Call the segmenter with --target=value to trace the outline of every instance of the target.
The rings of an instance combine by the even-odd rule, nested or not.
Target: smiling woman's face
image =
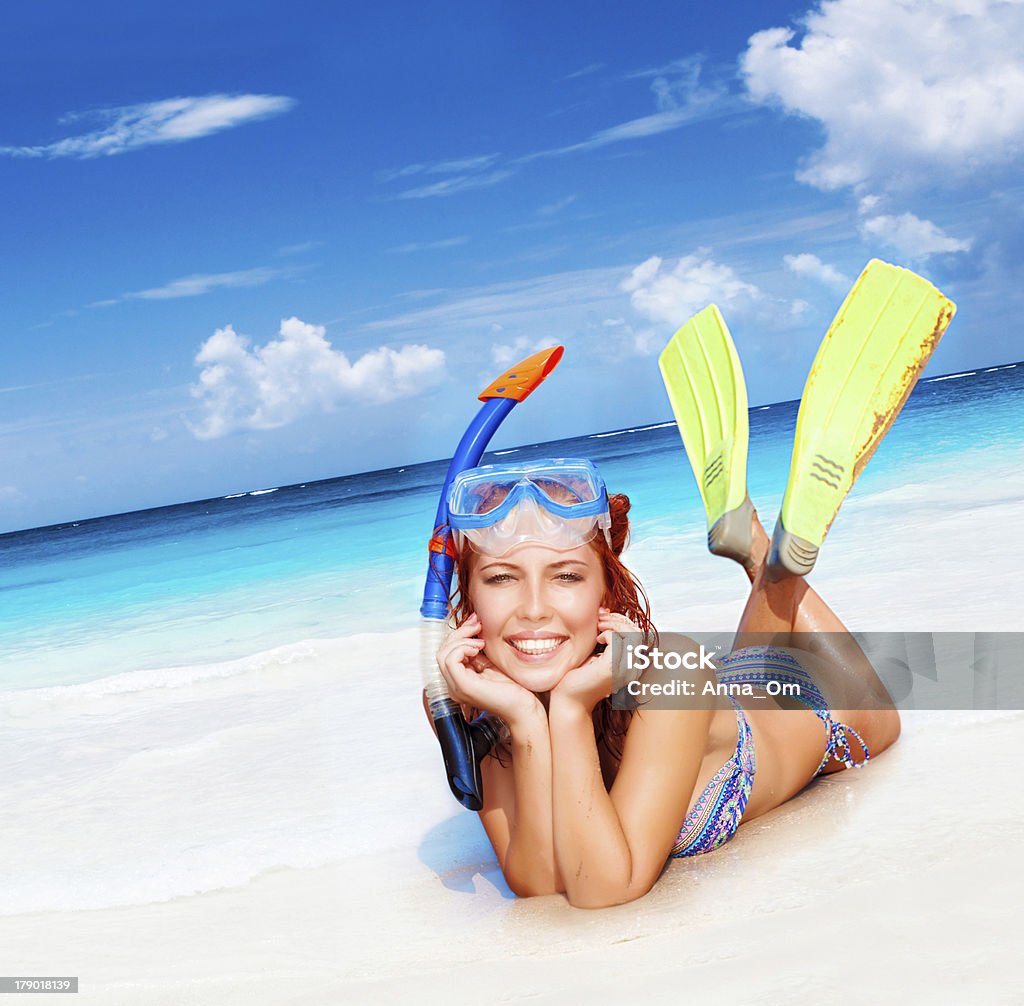
[[[515,682],[536,693],[551,691],[567,672],[583,664],[592,654],[596,645],[598,611],[606,592],[604,571],[597,552],[588,544],[566,552],[533,543],[519,546],[500,559],[479,555],[473,557],[469,594],[473,608],[479,617],[486,656]]]

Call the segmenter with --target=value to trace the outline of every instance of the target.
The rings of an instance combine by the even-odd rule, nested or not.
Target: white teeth
[[[539,654],[551,652],[561,644],[562,639],[525,639],[523,640],[509,640],[510,644],[519,651],[529,654]]]

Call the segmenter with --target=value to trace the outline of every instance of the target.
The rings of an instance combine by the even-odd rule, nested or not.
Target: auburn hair
[[[610,546],[603,533],[598,533],[589,544],[597,553],[603,568],[606,586],[603,605],[613,611],[624,615],[637,625],[646,638],[657,639],[657,632],[651,620],[649,600],[640,582],[622,562],[620,556],[629,541],[629,513],[631,506],[629,498],[621,493],[609,497],[611,524],[609,530]],[[621,760],[623,740],[632,717],[632,711],[613,709],[610,697],[600,701],[595,709],[596,738],[614,758]],[[458,586],[450,602],[452,616],[460,626],[474,611],[469,596],[468,586],[472,573],[472,548],[467,545],[455,548],[455,568]]]

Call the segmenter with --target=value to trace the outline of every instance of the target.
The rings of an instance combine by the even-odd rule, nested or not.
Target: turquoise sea
[[[0,691],[82,683],[135,671],[198,666],[244,657],[307,639],[336,639],[360,633],[396,631],[416,622],[424,569],[425,545],[446,460],[298,485],[254,488],[247,493],[0,535]],[[1011,364],[970,373],[929,378],[919,383],[899,419],[853,492],[858,498],[898,487],[934,481],[938,471],[959,482],[978,466],[989,469],[992,493],[1000,492],[1000,461],[1017,464],[1024,442],[1024,365]],[[582,455],[596,461],[612,491],[627,491],[633,502],[633,539],[704,536],[704,517],[674,423],[668,421],[637,429],[613,431],[499,452],[503,459]],[[752,408],[749,486],[768,523],[785,484],[797,402]]]

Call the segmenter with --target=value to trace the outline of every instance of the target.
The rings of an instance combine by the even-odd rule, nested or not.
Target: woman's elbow
[[[518,897],[523,898],[544,896],[563,892],[565,890],[552,880],[540,881],[534,878],[519,878],[505,874],[506,883],[512,892]]]
[[[508,858],[502,865],[502,871],[506,884],[515,895],[522,898],[544,896],[559,893],[564,893],[565,888],[557,874],[522,871],[511,868]]]
[[[652,888],[654,884],[653,880],[637,885],[629,885],[619,888],[606,887],[602,888],[585,887],[574,889],[566,888],[566,898],[573,907],[584,909],[601,909],[629,903],[646,895]]]

